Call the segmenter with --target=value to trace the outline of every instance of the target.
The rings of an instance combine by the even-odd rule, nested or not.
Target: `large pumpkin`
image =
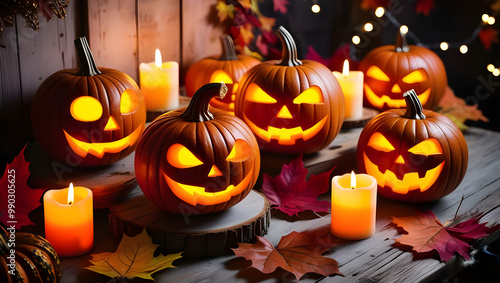
[[[407,105],[407,109],[393,109],[385,111],[374,118],[365,126],[360,136],[357,147],[357,162],[359,171],[374,176],[378,184],[378,193],[385,197],[403,201],[416,202],[432,201],[448,195],[458,186],[466,173],[468,162],[468,151],[466,142],[460,129],[450,120],[445,116],[429,110],[422,110],[422,106],[415,92],[411,90],[403,94]]]
[[[192,97],[196,91],[204,85],[209,83],[220,82],[224,82],[228,88],[228,93],[224,98],[214,97],[210,103],[210,105],[219,109],[234,113],[234,105],[235,97],[239,84],[240,79],[247,70],[261,62],[257,59],[247,55],[237,55],[235,49],[233,41],[229,35],[225,34],[221,38],[223,50],[221,57],[211,57],[205,58],[195,63],[188,69],[185,80],[185,88],[187,96]]]
[[[187,108],[169,112],[155,119],[147,129],[140,141],[135,154],[135,170],[138,183],[145,195],[160,209],[180,214],[188,213],[197,214],[212,213],[230,208],[246,197],[256,182],[260,167],[260,155],[257,142],[250,129],[238,118],[225,111],[213,108],[209,112],[209,101],[215,96],[221,93],[226,93],[227,89],[223,83],[209,83],[196,92]]]
[[[32,103],[31,121],[34,134],[38,142],[48,154],[57,160],[72,166],[99,166],[113,163],[125,157],[134,151],[137,142],[145,128],[146,116],[145,104],[139,88],[133,79],[121,72],[113,69],[103,68],[97,69],[86,38],[79,38],[75,42],[81,65],[81,69],[69,69],[58,71],[47,78],[39,87]]]
[[[59,282],[61,278],[61,270],[59,258],[52,246],[45,239],[40,236],[29,233],[19,232],[15,232],[15,234],[8,233],[4,228],[0,226],[0,282],[10,283],[11,282],[46,282],[48,283]],[[16,238],[11,238],[12,234]]]
[[[400,30],[395,45],[388,45],[379,47],[374,49],[367,54],[360,63],[359,69],[364,72],[364,105],[382,111],[389,109],[405,107],[405,101],[402,97],[402,93],[414,88],[424,108],[433,110],[437,108],[439,103],[443,96],[447,86],[447,77],[444,65],[440,58],[431,50],[424,47],[412,45],[408,45],[406,41],[406,34]]]
[[[240,86],[236,97],[235,114],[246,122],[255,134],[261,150],[275,153],[288,154],[310,153],[315,152],[329,145],[338,133],[343,123],[344,111],[344,98],[340,85],[329,69],[320,63],[309,60],[298,60],[296,46],[294,40],[285,28],[279,26],[277,33],[281,40],[283,46],[282,61],[267,61],[255,66],[245,73],[240,82]]]

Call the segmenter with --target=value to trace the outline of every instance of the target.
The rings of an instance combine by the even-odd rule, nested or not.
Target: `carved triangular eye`
[[[403,82],[408,84],[424,82],[425,81],[427,81],[428,77],[426,72],[422,69],[419,69],[412,72],[405,76],[402,80]]]
[[[324,102],[323,95],[321,89],[317,86],[312,86],[303,92],[293,100],[294,105],[295,104],[300,104],[304,103],[309,104],[323,104]]]
[[[181,169],[195,167],[203,164],[203,162],[196,157],[191,151],[184,146],[178,143],[174,144],[168,149],[166,158],[169,163],[173,166]]]
[[[233,82],[232,78],[224,71],[222,70],[217,70],[213,73],[212,74],[210,80],[211,83],[218,83],[223,82],[226,84],[232,84]]]
[[[386,152],[390,152],[394,150],[395,149],[392,145],[381,133],[377,132],[375,132],[370,138],[367,145],[378,151]]]
[[[136,112],[139,107],[138,97],[136,92],[131,89],[127,89],[122,93],[120,103],[120,112],[123,114],[130,114]]]
[[[389,76],[384,73],[379,67],[375,66],[370,66],[366,73],[367,76],[381,81],[387,82],[391,81],[390,80]]]
[[[277,102],[277,100],[271,97],[256,84],[252,83],[248,86],[245,98],[248,101],[259,103],[268,104],[273,104]]]
[[[423,141],[414,146],[408,150],[409,152],[414,154],[427,156],[432,155],[436,155],[441,154],[443,153],[442,148],[439,142],[434,138],[430,138],[428,139]]]
[[[75,99],[71,104],[70,108],[70,112],[73,118],[78,121],[87,122],[92,122],[98,120],[102,116],[103,110],[101,103],[95,98],[90,96],[82,96]]]
[[[241,162],[246,160],[251,156],[252,150],[246,141],[242,140],[243,139],[237,139],[230,153],[226,159],[227,161],[234,162]]]

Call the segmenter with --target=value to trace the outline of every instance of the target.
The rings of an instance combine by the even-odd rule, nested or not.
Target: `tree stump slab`
[[[248,196],[239,203],[227,210],[212,214],[202,215],[197,215],[188,211],[182,215],[172,214],[159,209],[145,197],[141,190],[137,187],[126,201],[110,207],[109,224],[113,235],[119,240],[125,232],[128,236],[134,236],[138,234],[145,228],[155,244],[159,245],[160,252],[164,254],[183,252],[183,257],[196,258],[221,255],[236,247],[238,243],[246,243],[253,242],[257,235],[262,236],[266,234],[270,224],[270,203],[264,195],[254,190],[250,192]]]

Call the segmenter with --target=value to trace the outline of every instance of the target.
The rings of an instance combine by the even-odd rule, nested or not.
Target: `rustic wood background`
[[[40,84],[53,73],[62,69],[78,67],[73,41],[83,35],[87,36],[97,64],[99,66],[117,69],[128,74],[139,83],[138,67],[141,62],[153,62],[155,48],[161,49],[163,61],[178,61],[180,66],[180,85],[189,66],[198,60],[208,56],[221,54],[220,36],[223,32],[223,27],[218,24],[215,8],[216,0],[205,1],[193,0],[70,0],[65,19],[54,19],[48,22],[40,15],[40,31],[34,31],[26,27],[24,19],[19,15],[15,18],[15,27],[5,27],[1,40],[7,48],[0,48],[0,159],[8,161],[21,150],[25,143],[33,139],[30,124],[30,114],[31,102]]]

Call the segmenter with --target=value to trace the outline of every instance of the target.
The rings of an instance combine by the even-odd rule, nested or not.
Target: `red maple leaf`
[[[329,212],[330,208],[330,201],[318,201],[317,197],[329,190],[330,186],[329,180],[330,174],[334,168],[327,172],[317,175],[313,175],[306,181],[308,170],[304,168],[304,164],[302,160],[302,155],[292,161],[287,165],[283,165],[280,175],[273,178],[264,173],[262,191],[270,201],[273,208],[277,209],[291,216],[296,215],[302,211],[309,210],[317,212]]]
[[[294,274],[298,281],[305,274],[310,272],[320,274],[326,276],[334,274],[342,275],[338,269],[338,262],[331,258],[323,257],[322,254],[333,247],[338,243],[338,239],[334,238],[330,231],[330,224],[309,231],[299,232],[294,231],[289,234],[282,237],[276,248],[264,237],[257,236],[257,241],[255,244],[239,243],[237,248],[233,249],[235,255],[252,261],[252,267],[266,274],[271,273],[279,267]]]
[[[352,59],[350,55],[350,44],[343,44],[342,46],[338,47],[330,58],[324,58],[311,46],[307,47],[308,52],[305,57],[305,59],[316,61],[328,67],[331,71],[335,71],[342,72],[343,65],[346,58],[349,62],[349,66],[350,70],[357,70],[359,62]]]
[[[27,185],[27,181],[30,174],[29,171],[29,162],[25,162],[24,152],[25,146],[21,151],[19,155],[15,157],[11,164],[7,164],[5,171],[0,181],[0,222],[1,222],[9,226],[14,224],[16,229],[33,224],[34,224],[28,217],[29,212],[41,205],[40,199],[44,191],[43,189],[32,189]]]
[[[407,233],[394,241],[405,246],[411,246],[413,251],[419,254],[426,253],[431,254],[432,251],[436,251],[441,259],[446,262],[452,258],[455,252],[461,255],[466,259],[470,259],[469,250],[471,241],[488,235],[497,228],[491,228],[486,226],[487,223],[479,223],[480,217],[473,217],[461,222],[454,222],[442,224],[432,211],[427,210],[423,212],[417,211],[415,215],[402,218],[394,217],[392,222],[402,229]]]
[[[286,0],[274,0],[274,10],[275,12],[278,11],[283,14],[286,14],[287,10],[286,4],[287,5],[290,3]]]
[[[485,28],[481,29],[478,35],[483,45],[486,50],[490,50],[492,45],[492,43],[498,43],[498,30],[497,30],[493,28]]]
[[[417,13],[422,13],[426,16],[429,16],[430,11],[435,7],[434,2],[434,0],[418,0],[415,6]]]

